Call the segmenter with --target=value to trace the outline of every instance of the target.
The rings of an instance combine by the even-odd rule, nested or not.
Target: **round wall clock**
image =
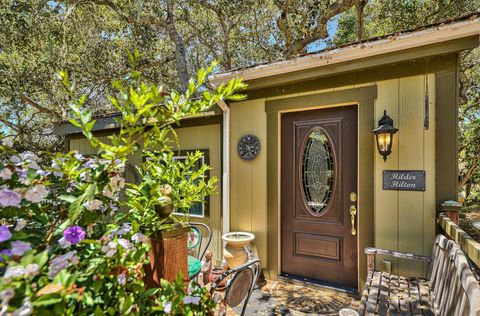
[[[260,141],[257,136],[253,135],[246,135],[242,137],[241,137],[238,143],[237,148],[239,156],[244,160],[251,160],[255,159],[258,155],[260,151],[261,147],[261,145]]]

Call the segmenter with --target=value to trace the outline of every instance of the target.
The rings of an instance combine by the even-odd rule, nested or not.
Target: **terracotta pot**
[[[229,268],[232,269],[248,261],[248,252],[245,248],[250,246],[250,242],[254,240],[255,236],[251,233],[245,232],[231,232],[223,235],[222,238],[226,243],[224,250],[224,258]]]
[[[158,204],[154,206],[155,211],[160,218],[163,219],[167,218],[173,212],[174,208],[173,204],[169,196],[162,196],[159,200],[160,204]]]
[[[210,284],[212,284],[213,285],[217,280],[224,272],[225,271],[221,268],[215,267],[217,268],[213,268],[210,274],[209,279]],[[225,286],[226,279],[224,279],[218,284],[217,289],[220,290],[226,287]]]

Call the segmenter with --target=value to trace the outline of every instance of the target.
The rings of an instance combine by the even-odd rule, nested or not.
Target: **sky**
[[[320,51],[326,48],[327,45],[326,40],[317,40],[307,46],[307,51],[308,53]],[[327,29],[330,37],[334,35],[338,28],[338,17],[335,17],[327,23]]]

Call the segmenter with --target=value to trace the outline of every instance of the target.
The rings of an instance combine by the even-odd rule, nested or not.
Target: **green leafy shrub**
[[[162,282],[160,288],[146,290],[143,278],[144,274],[143,265],[147,263],[149,250],[148,234],[162,228],[151,207],[164,193],[167,183],[171,188],[171,199],[176,208],[186,211],[193,202],[200,201],[214,190],[214,179],[205,184],[201,173],[209,167],[194,172],[192,167],[199,154],[194,154],[182,164],[172,161],[172,126],[185,117],[195,115],[209,108],[222,99],[237,99],[242,97],[235,94],[243,85],[240,80],[234,80],[213,90],[205,88],[205,81],[213,66],[200,70],[197,80],[191,80],[188,90],[182,94],[176,92],[164,93],[161,87],[141,81],[139,73],[134,70],[128,79],[112,83],[119,93],[109,99],[121,114],[119,132],[109,137],[108,142],[101,142],[92,132],[95,122],[89,110],[83,105],[85,98],[74,102],[72,95],[73,88],[69,83],[67,73],[63,72],[60,76],[70,96],[70,106],[74,115],[70,122],[79,128],[97,153],[90,158],[75,152],[53,154],[43,153],[41,160],[35,154],[14,152],[9,137],[1,138],[0,149],[2,157],[0,165],[0,234],[0,314],[25,315],[142,315],[154,314],[207,315],[213,312],[214,304],[205,289],[193,283],[188,289],[181,277],[174,283]],[[140,184],[126,184],[123,174],[127,157],[141,150],[154,157],[139,167],[142,176]],[[120,202],[120,193],[126,185],[130,186],[127,202]],[[200,89],[202,97],[194,99]]]

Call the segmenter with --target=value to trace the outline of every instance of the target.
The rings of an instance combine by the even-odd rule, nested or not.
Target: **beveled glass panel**
[[[331,197],[334,183],[334,158],[330,142],[325,132],[319,128],[310,133],[307,137],[303,151],[302,164],[302,171],[301,180],[307,204],[314,213],[320,213],[327,205]]]

